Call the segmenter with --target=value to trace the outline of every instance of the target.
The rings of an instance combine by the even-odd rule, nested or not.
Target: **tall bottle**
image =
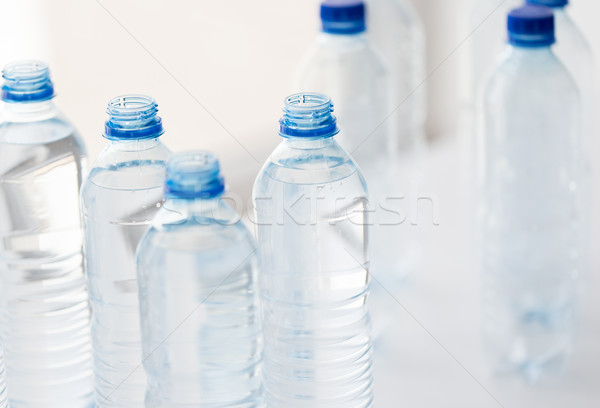
[[[550,48],[554,42],[554,21],[551,9],[538,6],[527,6],[511,11],[508,17],[509,47],[484,88],[482,105],[483,133],[480,147],[482,214],[480,226],[481,238],[481,269],[484,284],[483,327],[488,353],[496,369],[501,372],[518,372],[532,382],[547,374],[553,374],[564,368],[572,348],[577,312],[577,278],[581,268],[582,249],[580,237],[583,220],[580,207],[582,150],[580,128],[580,99],[575,82]]]
[[[105,127],[104,137],[108,139],[108,144],[98,157],[82,189],[82,209],[85,238],[84,248],[88,290],[92,305],[92,334],[93,342],[96,404],[106,407],[119,407],[128,408],[143,407],[146,387],[146,380],[142,364],[142,349],[139,318],[139,308],[135,256],[137,246],[163,202],[163,188],[166,162],[171,152],[158,140],[164,132],[155,101],[151,97],[140,95],[127,95],[110,100],[107,110],[109,117]]]
[[[469,35],[468,52],[463,53],[464,57],[461,65],[459,95],[461,106],[461,120],[459,130],[462,134],[473,136],[476,128],[475,113],[480,90],[484,84],[485,78],[493,68],[499,55],[505,47],[506,39],[506,16],[510,10],[523,4],[525,0],[471,0],[469,10],[460,21],[464,31],[460,34],[465,37]],[[467,141],[472,144],[474,137]]]
[[[568,14],[569,0],[526,0],[531,4],[536,4],[551,7],[554,13],[556,28],[556,44],[553,49],[557,57],[568,69],[578,86],[582,101],[583,128],[582,126],[584,150],[587,154],[584,165],[584,175],[585,179],[582,189],[585,196],[583,210],[588,220],[584,241],[588,243],[586,250],[586,266],[587,274],[596,272],[600,262],[594,246],[600,236],[600,216],[597,210],[600,205],[600,195],[597,187],[600,183],[600,166],[590,159],[596,157],[600,154],[600,144],[597,140],[595,121],[596,91],[594,63],[590,46],[583,34]]]
[[[403,159],[400,155],[400,145],[407,146],[412,144],[412,140],[400,140],[395,122],[389,115],[395,110],[392,105],[393,81],[386,64],[373,47],[367,34],[365,3],[355,0],[326,0],[321,5],[322,31],[315,46],[309,54],[300,70],[297,88],[304,91],[317,91],[331,96],[335,102],[337,116],[344,125],[344,132],[338,137],[340,145],[355,158],[369,184],[373,219],[371,270],[377,279],[387,284],[404,277],[417,268],[421,257],[421,248],[415,232],[400,216],[404,211],[402,199],[407,191],[400,165]]]
[[[152,227],[141,240],[137,254],[141,322],[145,369],[148,379],[146,407],[263,407],[263,400],[260,367],[262,356],[262,338],[257,280],[258,260],[257,247],[251,234],[241,221],[241,217],[221,198],[225,187],[218,160],[213,154],[205,152],[176,154],[168,163],[165,189],[166,201],[156,217]]]
[[[368,32],[373,45],[380,52],[387,63],[392,85],[391,100],[392,108],[397,110],[388,120],[393,122],[397,133],[394,137],[399,138],[401,150],[412,149],[425,141],[425,122],[427,110],[426,73],[426,37],[424,28],[418,14],[409,0],[365,0],[368,7],[367,20]]]
[[[3,75],[5,81],[1,91],[0,156],[0,336],[4,340],[7,377],[10,383],[10,404],[13,408],[24,407],[90,407],[92,399],[91,345],[89,328],[90,314],[83,270],[81,228],[79,212],[79,193],[86,161],[86,151],[82,140],[72,125],[58,110],[52,101],[54,91],[47,64],[36,61],[24,61],[11,64],[4,68]]]
[[[366,210],[368,203],[365,181],[352,158],[337,143],[334,137],[339,132],[331,100],[323,94],[301,93],[287,97],[279,133],[284,139],[264,165],[256,180],[253,193],[260,253],[262,265],[261,280],[265,345],[264,364],[264,380],[268,407],[372,407],[372,368],[370,322],[366,301],[369,290],[368,221]]]

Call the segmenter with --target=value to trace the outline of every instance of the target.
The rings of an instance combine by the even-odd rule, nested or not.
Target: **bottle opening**
[[[365,15],[365,5],[363,1],[357,0],[326,0],[321,3],[321,16],[323,31],[327,33],[336,34],[345,34],[349,35],[363,32],[366,30]]]
[[[109,118],[105,124],[105,131],[104,136],[108,139],[112,140],[133,139],[143,139],[156,138],[162,135],[164,131],[161,118],[158,115],[158,106],[153,98],[143,95],[126,95],[113,98],[108,105],[107,111]]]
[[[31,61],[20,61],[12,63],[4,67],[2,74],[4,81],[1,92],[0,97],[4,102],[39,102],[51,99],[55,96],[53,84],[50,78],[50,72],[47,64],[41,61],[29,60]]]
[[[220,164],[217,156],[210,152],[202,151],[197,151],[177,154],[172,157],[167,164],[166,172],[165,195],[169,198],[196,199],[208,199],[217,197],[223,194],[225,187],[224,179],[221,175],[220,168]]]
[[[544,47],[552,45],[555,41],[554,22],[554,16],[552,10],[548,7],[536,5],[527,5],[513,10],[508,15],[507,23],[509,43],[512,45],[522,47]]]
[[[309,93],[300,93],[292,95],[285,99],[283,110],[284,114],[280,121],[280,136],[287,137],[322,138],[331,137],[339,133],[339,129],[337,125],[337,121],[333,113],[333,104],[330,97],[323,94],[307,92]]]

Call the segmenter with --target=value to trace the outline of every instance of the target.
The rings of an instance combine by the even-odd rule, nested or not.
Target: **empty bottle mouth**
[[[167,163],[166,173],[165,194],[167,198],[198,199],[208,199],[217,197],[223,194],[225,187],[224,179],[221,175],[219,161],[216,155],[212,153],[204,151],[195,151],[184,153],[176,154]]]
[[[105,124],[105,131],[104,136],[108,139],[112,140],[157,138],[164,133],[162,121],[158,115],[158,106],[153,98],[143,95],[125,95],[114,98],[109,102],[107,110],[109,117]]]
[[[290,96],[285,100],[283,110],[284,114],[280,121],[280,136],[285,137],[318,138],[324,138],[331,137],[339,133],[339,129],[337,125],[337,121],[333,113],[333,104],[331,100],[327,95],[316,93],[298,93]]]
[[[51,80],[48,65],[41,61],[32,61],[20,61],[12,63],[4,67],[2,74],[4,81],[1,92],[0,97],[4,102],[39,102],[51,99],[55,96],[53,84]]]
[[[552,10],[548,7],[536,5],[526,5],[512,10],[508,15],[507,23],[508,33],[509,44],[520,47],[546,47],[551,45],[555,42],[554,17]]]
[[[570,3],[569,2],[568,0],[527,0],[527,3],[530,4],[541,5],[554,8],[561,8],[566,6]]]
[[[344,34],[348,35],[360,33],[366,31],[365,16],[365,5],[363,1],[359,0],[326,0],[321,3],[321,16],[323,31],[327,33],[336,34]]]

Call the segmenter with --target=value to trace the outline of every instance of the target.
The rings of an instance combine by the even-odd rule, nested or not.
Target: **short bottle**
[[[142,332],[145,370],[148,380],[146,407],[190,407],[207,408],[226,407],[255,408],[264,406],[260,373],[262,354],[262,338],[257,280],[258,256],[254,239],[234,209],[221,198],[225,191],[225,185],[216,156],[207,152],[192,152],[175,155],[168,163],[165,190],[166,201],[154,220],[152,228],[142,237],[137,254],[138,278]]]
[[[489,357],[498,372],[517,372],[531,381],[557,373],[565,367],[572,349],[577,313],[577,279],[581,269],[582,247],[580,238],[582,223],[580,199],[582,151],[580,123],[580,97],[574,80],[554,54],[551,47],[554,42],[554,19],[551,9],[538,6],[526,6],[510,11],[508,18],[509,47],[485,86],[481,107],[482,129],[478,161],[481,165],[481,217],[480,221],[481,265],[484,287],[483,316],[483,331]]]
[[[88,408],[92,402],[91,340],[89,328],[90,316],[83,269],[79,193],[86,166],[86,150],[83,142],[71,123],[59,112],[52,100],[55,95],[47,64],[37,61],[21,61],[6,66],[3,71],[4,83],[1,90],[0,163],[0,332],[5,348],[7,378],[9,382],[11,407]]]
[[[143,407],[146,387],[146,381],[142,365],[142,348],[139,321],[139,309],[135,257],[137,246],[163,202],[163,188],[166,163],[171,153],[160,140],[164,132],[162,121],[158,114],[157,104],[151,97],[140,95],[126,95],[111,100],[107,111],[110,118],[106,121],[104,136],[108,140],[108,144],[98,157],[82,189],[82,211],[85,240],[84,246],[87,283],[93,312],[92,325],[96,404],[107,408],[114,407],[130,408]]]
[[[367,210],[368,200],[366,183],[354,160],[337,143],[334,137],[339,132],[330,97],[315,93],[294,94],[286,99],[279,133],[283,140],[264,165],[255,182],[253,195],[261,263],[261,286],[265,345],[264,362],[264,382],[268,407],[369,407],[373,406],[371,335],[369,315],[366,302],[369,291],[368,216]]]

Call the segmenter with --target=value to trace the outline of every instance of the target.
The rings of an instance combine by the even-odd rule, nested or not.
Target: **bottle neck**
[[[368,38],[365,31],[359,33],[353,34],[338,34],[330,33],[322,31],[319,36],[319,43],[324,45],[339,46],[348,46],[363,47],[368,44]]]
[[[18,103],[2,102],[0,105],[0,114],[4,122],[36,122],[50,119],[57,116],[59,112],[52,100],[46,100],[39,102]]]
[[[110,150],[114,150],[126,152],[137,152],[149,150],[156,147],[160,144],[160,140],[157,138],[152,139],[127,139],[109,140],[108,146]]]
[[[545,59],[550,58],[554,56],[551,46],[527,47],[513,45],[509,43],[510,57],[514,58],[527,59]]]
[[[157,218],[164,223],[178,223],[187,220],[193,219],[196,224],[211,224],[218,223],[222,225],[232,225],[238,222],[240,218],[237,212],[220,196],[209,199],[190,199],[173,197],[167,198],[163,206],[162,215]]]
[[[303,150],[311,150],[318,149],[326,147],[333,145],[335,141],[334,137],[329,137],[325,138],[284,138],[284,144],[288,147],[292,149]]]

